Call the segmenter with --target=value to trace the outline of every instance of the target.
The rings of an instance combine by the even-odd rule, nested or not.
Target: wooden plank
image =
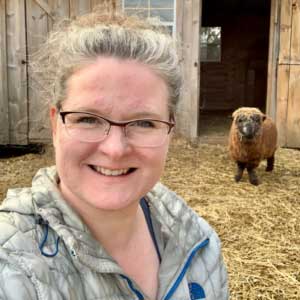
[[[269,43],[268,62],[267,89],[266,112],[271,118],[276,119],[276,82],[277,64],[277,60],[279,52],[279,18],[278,20],[280,9],[280,0],[272,0],[271,3],[270,24],[269,37]]]
[[[6,0],[0,0],[0,47],[1,51],[0,54],[0,129],[0,144],[9,144],[9,131],[8,108],[8,88],[7,83],[8,85],[7,78],[7,55],[6,50],[7,52],[6,33]]]
[[[91,11],[91,4],[90,0],[70,0],[70,16],[71,18],[75,18],[77,16],[87,13]]]
[[[179,102],[177,111],[179,112],[177,116],[177,129],[179,129],[180,133],[185,136],[189,136],[190,132],[189,131],[189,117],[190,101],[189,103],[190,97],[190,88],[189,84],[190,82],[187,78],[188,74],[190,53],[189,52],[191,46],[188,40],[190,38],[189,33],[191,31],[191,27],[187,19],[191,20],[191,6],[192,2],[189,0],[184,1],[182,9],[183,10],[182,15],[183,20],[182,29],[182,55],[183,77],[184,83],[182,91],[181,98]]]
[[[77,14],[77,0],[71,0],[69,1],[70,9],[70,18],[75,18]]]
[[[178,127],[181,134],[192,140],[196,139],[198,136],[199,110],[199,97],[200,75],[200,62],[199,64],[200,56],[199,50],[200,44],[199,45],[200,27],[200,15],[201,5],[200,1],[192,0],[185,0],[183,8],[183,26],[182,35],[183,41],[183,67],[184,85],[181,98],[178,107],[179,114],[178,115]]]
[[[290,58],[291,38],[292,14],[292,0],[283,0],[285,1],[281,1],[281,5],[280,26],[280,39],[279,60],[279,64],[285,64],[290,62],[291,56]]]
[[[293,0],[292,9],[292,25],[291,46],[291,63],[294,64],[300,64],[300,0]]]
[[[34,0],[40,7],[42,9],[47,13],[50,18],[54,19],[52,15],[52,11],[50,6],[43,0]]]
[[[70,5],[69,1],[63,0],[52,0],[49,5],[50,7],[55,20],[58,20],[66,17],[67,19],[70,15]]]
[[[91,9],[92,9],[98,5],[102,4],[103,2],[103,0],[91,0]],[[119,0],[119,5],[121,5],[122,0]]]
[[[8,53],[7,51],[8,71],[8,90],[9,112],[10,138],[10,144],[16,144],[23,145],[28,143],[27,137],[28,131],[28,121],[27,98],[27,90],[26,43],[25,20],[25,10],[24,1],[18,0],[11,0],[6,2],[7,12],[7,45]]]
[[[70,12],[70,8],[69,1],[61,0],[51,0],[49,4],[49,7],[51,11],[52,18],[51,19],[48,15],[48,31],[51,31],[53,27],[54,23],[64,18],[69,18]]]
[[[176,1],[176,37],[178,45],[178,53],[181,64],[183,60],[183,55],[182,51],[183,45],[183,13],[184,1]]]
[[[50,139],[48,117],[48,105],[41,98],[39,93],[39,89],[32,80],[31,71],[29,68],[28,85],[28,95],[29,101],[28,105],[29,113],[29,129],[28,136],[31,143],[33,142],[46,140]],[[48,13],[42,8],[37,4],[35,0],[26,0],[27,22],[27,44],[29,59],[35,51],[39,49],[40,45],[44,42],[47,36],[48,32]]]
[[[191,83],[191,109],[190,111],[192,116],[190,128],[190,132],[191,132],[190,136],[192,139],[197,138],[199,133],[198,130],[199,126],[200,104],[200,50],[201,52],[200,43],[200,30],[201,26],[202,6],[202,1],[196,0],[193,1],[192,10],[193,13],[192,18],[192,31],[193,33],[192,38],[192,42],[191,55],[192,61],[190,61],[190,67],[192,70],[191,79],[190,77]]]
[[[290,65],[278,65],[277,82],[277,103],[276,122],[278,130],[278,144],[281,146],[287,146],[287,113],[289,94],[289,85],[290,69]]]
[[[286,127],[287,135],[286,146],[293,148],[300,148],[300,96],[299,98],[300,92],[300,65],[291,65],[290,68],[289,91],[288,103],[287,114],[287,129]]]

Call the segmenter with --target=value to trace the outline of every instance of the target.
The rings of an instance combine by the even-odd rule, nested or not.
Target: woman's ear
[[[50,117],[51,125],[52,134],[53,142],[55,141],[56,132],[57,128],[56,129],[57,125],[57,114],[58,116],[57,108],[55,106],[51,106],[49,112]]]

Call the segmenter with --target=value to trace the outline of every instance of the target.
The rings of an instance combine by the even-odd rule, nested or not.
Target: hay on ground
[[[292,300],[300,299],[300,161],[300,151],[282,148],[277,151],[274,171],[270,174],[264,171],[266,164],[262,163],[258,169],[258,175],[262,182],[259,186],[249,185],[246,173],[240,183],[235,183],[233,177],[235,170],[235,164],[229,160],[226,146],[200,144],[192,146],[183,139],[175,139],[172,144],[165,172],[162,181],[180,195],[202,216],[216,229],[222,241],[224,257],[228,269],[230,281],[231,299]],[[32,177],[38,168],[53,163],[52,155],[47,151],[44,155],[30,154],[14,158],[0,159],[1,180],[0,191],[1,200],[8,187],[29,185]]]

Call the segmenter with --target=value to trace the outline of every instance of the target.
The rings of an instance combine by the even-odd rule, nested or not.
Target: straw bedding
[[[202,216],[215,228],[221,238],[223,246],[223,252],[229,273],[230,281],[231,299],[262,299],[289,300],[300,299],[300,150],[280,148],[276,153],[275,170],[271,173],[264,172],[265,162],[261,164],[257,171],[262,184],[258,186],[254,186],[248,183],[247,173],[239,184],[233,181],[235,166],[229,159],[226,145],[190,144],[183,139],[175,138],[172,144],[162,181],[179,194]],[[3,199],[8,187],[21,186],[28,186],[34,174],[39,167],[53,164],[52,151],[50,147],[44,154],[31,154],[10,158],[0,158],[0,199]]]

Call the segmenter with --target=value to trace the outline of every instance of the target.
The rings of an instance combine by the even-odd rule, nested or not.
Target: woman
[[[102,11],[83,16],[74,21],[65,21],[50,36],[37,57],[37,80],[41,80],[45,90],[44,97],[52,101],[50,105],[50,115],[55,153],[55,167],[41,169],[34,178],[31,188],[9,190],[1,209],[0,219],[1,227],[1,299],[166,299],[228,299],[227,274],[222,260],[219,238],[209,225],[186,205],[182,199],[158,182],[163,170],[174,125],[174,113],[181,85],[181,79],[176,52],[171,38],[154,25],[138,19],[114,13],[110,14]]]

